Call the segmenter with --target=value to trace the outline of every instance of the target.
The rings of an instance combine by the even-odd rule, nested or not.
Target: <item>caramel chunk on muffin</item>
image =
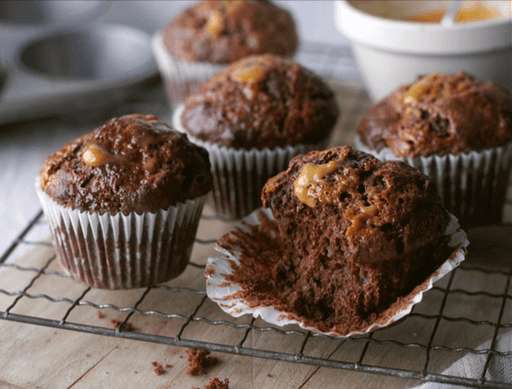
[[[119,212],[126,214],[133,212],[139,213],[156,211],[206,194],[212,187],[212,178],[207,151],[189,142],[186,135],[174,130],[151,115],[132,114],[112,119],[102,126],[72,142],[46,158],[41,168],[41,189],[60,205],[86,211],[115,214]]]
[[[181,120],[183,126],[190,135],[200,140],[238,149],[271,148],[297,144],[315,144],[327,139],[337,119],[339,113],[333,92],[320,78],[308,70],[291,61],[275,55],[267,54],[245,58],[233,64],[202,85],[200,94],[191,97],[186,101]]]
[[[451,251],[444,233],[451,218],[441,204],[432,181],[415,169],[399,161],[384,163],[369,155],[345,146],[322,151],[315,151],[292,159],[288,169],[268,181],[262,192],[263,205],[271,209],[279,231],[279,239],[289,246],[283,250],[282,259],[275,273],[280,277],[272,281],[277,285],[283,285],[277,306],[294,313],[320,330],[325,331],[335,329],[342,333],[363,327],[400,298],[405,296],[426,279],[448,256]]]
[[[363,143],[372,149],[378,151],[388,146],[396,156],[414,158],[419,156],[456,154],[503,145],[512,140],[512,97],[505,89],[491,82],[479,83],[471,75],[461,72],[456,74],[434,74],[419,77],[414,83],[399,88],[392,94],[372,107],[360,123],[358,133]]]
[[[261,0],[235,0],[227,1],[207,0],[191,6],[168,24],[164,31],[164,44],[168,50],[182,60],[224,64],[230,63],[247,56],[256,54],[271,53],[287,56],[293,56],[299,43],[293,19],[288,12],[269,1]]]

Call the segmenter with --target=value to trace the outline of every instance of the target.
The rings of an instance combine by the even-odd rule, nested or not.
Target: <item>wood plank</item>
[[[12,322],[0,321],[0,338],[3,351],[0,355],[0,380],[25,388],[64,388],[68,387],[106,355],[111,352],[120,340],[116,339],[56,329]]]

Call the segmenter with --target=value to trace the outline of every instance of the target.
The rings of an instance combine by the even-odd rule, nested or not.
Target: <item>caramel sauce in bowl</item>
[[[366,13],[388,19],[419,23],[440,23],[445,15],[448,8],[451,4],[451,1],[411,1],[407,2],[401,1],[391,1],[355,0],[349,0],[350,4]],[[503,1],[483,1],[451,0],[458,3],[459,7],[454,19],[455,23],[462,23],[488,21],[502,19],[510,19],[512,14],[509,7],[504,6]]]
[[[455,15],[453,23],[444,23],[443,17],[453,2],[449,1],[419,0],[414,1],[392,0],[383,1],[369,0],[336,0],[336,23],[339,30],[351,40],[354,53],[362,78],[373,101],[380,101],[401,85],[412,83],[417,76],[435,73],[456,73],[463,70],[481,80],[496,82],[507,88],[511,88],[512,78],[510,71],[512,64],[512,4],[508,1],[477,1],[455,0],[460,6]]]
[[[501,16],[499,9],[491,7],[482,2],[471,2],[468,5],[461,1],[461,6],[457,12],[454,19],[455,23],[464,23],[499,19]],[[447,12],[445,9],[439,9],[437,10],[432,10],[412,15],[407,16],[402,19],[407,21],[425,23],[440,23]]]

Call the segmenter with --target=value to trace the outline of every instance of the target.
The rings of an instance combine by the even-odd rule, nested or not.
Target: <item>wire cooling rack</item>
[[[0,319],[103,335],[184,347],[204,348],[213,351],[405,378],[413,380],[479,387],[512,388],[512,382],[495,373],[512,365],[512,342],[506,336],[512,326],[512,244],[512,226],[507,224],[470,231],[470,255],[462,265],[438,283],[404,320],[395,325],[368,335],[345,339],[335,339],[293,327],[280,328],[250,317],[232,318],[223,312],[207,298],[203,273],[207,255],[215,255],[213,248],[218,238],[233,227],[236,221],[220,218],[207,208],[202,217],[190,264],[182,276],[165,284],[128,291],[102,291],[74,282],[59,268],[50,240],[40,238],[48,234],[48,228],[41,211],[36,215],[0,258]],[[336,78],[341,68],[351,69],[355,66],[349,49],[316,45],[303,47],[298,60],[327,76]],[[340,88],[339,92],[344,115],[338,135],[333,138],[332,143],[346,141],[355,123],[369,103],[362,89]],[[512,203],[510,197],[507,201],[507,212],[511,211]],[[462,360],[466,361],[462,366],[456,366]]]

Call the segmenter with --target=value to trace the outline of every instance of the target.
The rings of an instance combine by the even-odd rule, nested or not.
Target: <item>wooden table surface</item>
[[[422,383],[418,380],[407,379],[222,353],[213,353],[221,362],[204,375],[193,377],[186,376],[186,348],[72,331],[4,320],[0,320],[0,388],[182,388],[203,387],[212,376],[229,379],[231,388],[374,388],[411,387]],[[0,310],[5,312],[11,305],[10,313],[60,321],[71,306],[67,301],[56,302],[36,296],[43,294],[52,298],[66,298],[73,302],[86,292],[86,287],[62,276],[50,245],[38,245],[32,249],[9,258],[10,266],[0,268],[0,289],[11,293],[0,293]],[[477,320],[496,320],[503,300],[482,295],[450,294],[448,300],[440,290],[431,290],[413,312],[428,315],[440,314]],[[510,205],[504,210],[509,224],[470,230],[471,247],[466,263],[507,270],[512,254],[512,209]],[[154,287],[137,308],[146,311],[173,312],[189,316],[199,304],[197,315],[214,320],[226,320],[236,323],[249,323],[252,318],[244,317],[235,320],[224,313],[214,304],[200,294],[181,294]],[[368,365],[420,371],[425,363],[425,350],[421,348],[407,348],[385,344],[369,344],[363,362]],[[450,347],[476,348],[493,337],[493,326],[478,326],[456,321],[441,323],[432,342]],[[491,273],[481,273],[462,267],[451,277],[446,277],[435,285],[469,291],[484,291],[490,294],[505,293],[507,277]],[[354,362],[358,360],[365,342],[312,336],[303,353],[312,356]],[[361,103],[361,95],[351,88],[337,87],[343,115],[330,144],[341,144],[349,141],[360,115],[365,112],[369,102]],[[427,343],[437,320],[411,317],[390,328],[375,333],[375,339],[397,339],[406,343]],[[244,335],[244,329],[209,324],[200,321],[189,323],[182,338],[236,345]],[[243,347],[296,354],[303,340],[301,336],[283,335],[270,331],[250,331]],[[88,305],[79,305],[72,310],[66,322],[112,329],[111,319],[124,319],[129,313],[106,307],[101,309]],[[134,313],[129,320],[135,331],[164,336],[176,336],[183,324],[182,319]],[[143,289],[123,291],[89,290],[82,299],[95,304],[110,304],[120,307],[133,307],[144,293]],[[180,277],[167,283],[171,287],[184,287],[199,291],[204,290],[205,280],[201,268],[190,266]],[[202,219],[197,238],[207,240],[217,238],[232,227],[233,223]],[[465,354],[439,352],[431,355],[428,371],[439,374]],[[191,261],[204,264],[208,255],[214,254],[211,244],[195,245]],[[157,376],[153,370],[152,361],[173,365]],[[512,323],[510,303],[502,318],[502,322]],[[35,278],[33,269],[46,269]],[[35,228],[46,229],[46,225],[39,223]],[[255,325],[266,326],[261,320],[256,320]],[[20,290],[24,292],[21,298],[14,292]],[[205,214],[212,214],[207,208]]]

